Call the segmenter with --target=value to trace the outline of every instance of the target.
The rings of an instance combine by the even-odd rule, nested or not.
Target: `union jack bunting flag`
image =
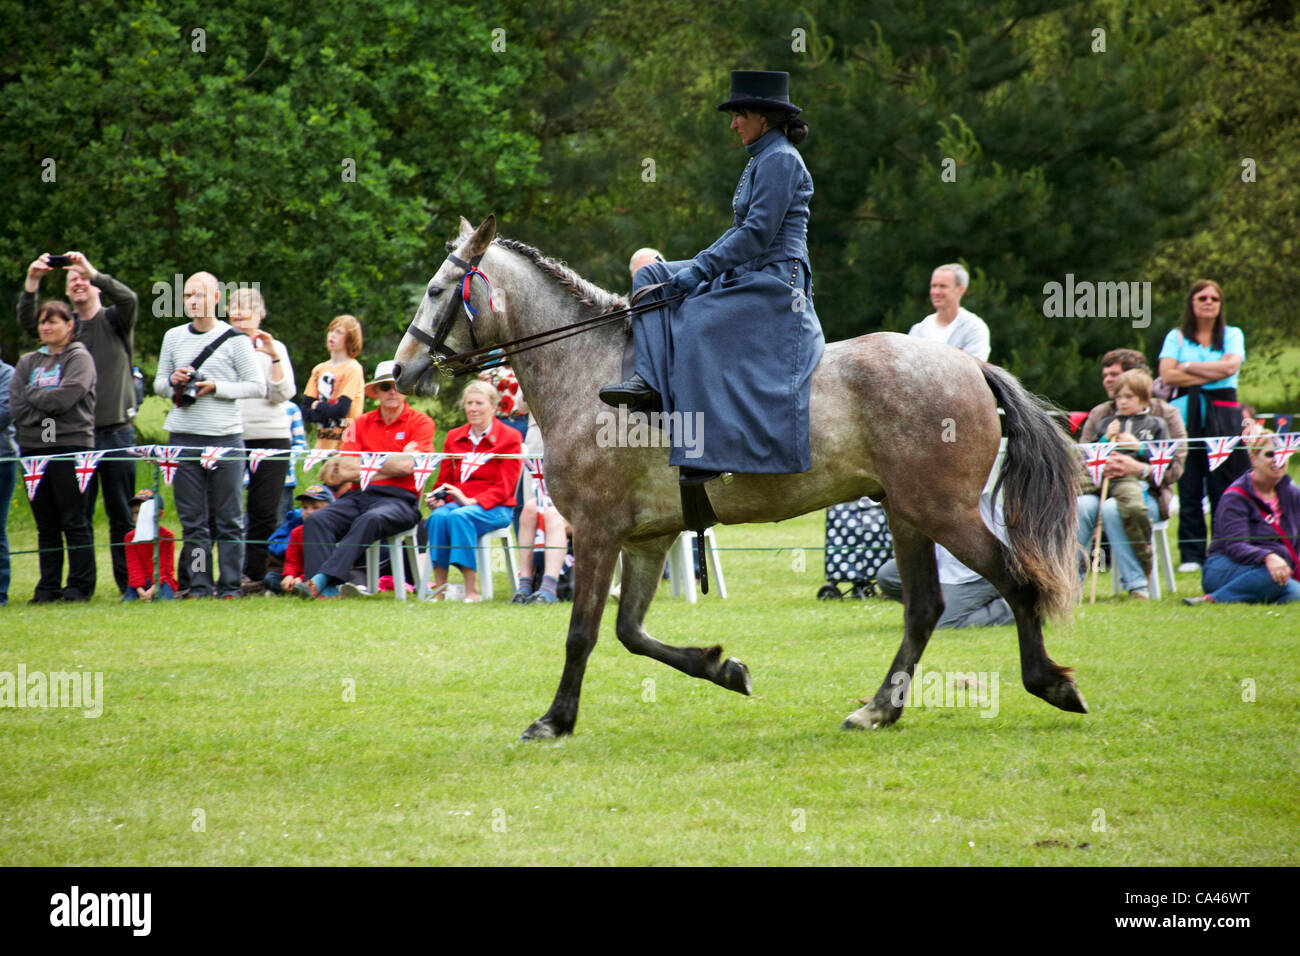
[[[22,463],[29,501],[33,499],[44,472],[50,460],[49,456],[39,458],[23,458]]]
[[[171,486],[177,469],[182,448],[178,446],[154,446],[153,458],[159,465],[165,485]]]
[[[229,447],[219,446],[206,446],[199,460],[203,468],[210,470],[216,470],[220,459],[233,450]]]
[[[525,464],[534,482],[534,494],[538,508],[543,509],[551,505],[551,500],[545,482],[542,458],[532,457],[525,459]]]
[[[1148,442],[1147,446],[1149,451],[1148,463],[1151,469],[1154,482],[1157,486],[1162,482],[1164,475],[1171,464],[1179,444],[1178,440],[1156,440]]]
[[[1284,468],[1290,456],[1300,450],[1300,433],[1277,434],[1273,437],[1275,448],[1275,463]]]
[[[103,451],[77,453],[76,458],[75,472],[80,490],[84,495],[89,482],[95,471],[99,460],[107,453]]]
[[[1078,446],[1085,456],[1085,465],[1094,484],[1101,485],[1103,477],[1102,473],[1106,461],[1115,448],[1113,443],[1090,443]]]
[[[1209,462],[1209,470],[1213,471],[1227,460],[1235,447],[1241,441],[1241,435],[1223,437],[1205,437],[1207,455]]]
[[[388,454],[381,452],[361,452],[360,457],[360,488],[364,491],[386,461]]]
[[[415,482],[415,489],[417,494],[421,493],[428,479],[438,469],[441,459],[445,456],[441,454],[421,453],[413,455],[413,475]]]
[[[312,449],[307,455],[303,467],[304,471],[309,471],[336,453],[333,449]]]
[[[249,466],[250,472],[255,473],[260,463],[266,458],[279,453],[279,449],[251,449],[249,452]]]
[[[473,452],[466,453],[462,459],[460,467],[460,482],[463,483],[480,467],[494,457],[493,454],[485,452]]]
[[[135,456],[150,459],[155,456],[155,451],[158,446],[154,445],[140,445],[127,449],[128,453]]]

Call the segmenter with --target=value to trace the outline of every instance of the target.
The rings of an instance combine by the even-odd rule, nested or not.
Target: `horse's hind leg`
[[[844,729],[874,729],[890,725],[898,719],[904,707],[913,674],[944,607],[934,550],[933,541],[890,512],[890,528],[903,590],[904,618],[904,637],[886,679],[871,701],[847,717],[843,723]]]
[[[524,740],[556,737],[572,733],[576,720],[582,683],[588,658],[597,641],[599,627],[619,546],[607,533],[603,533],[593,524],[589,523],[575,532],[574,602],[566,644],[566,658],[561,680],[552,704],[546,713],[527,728],[522,736]]]
[[[1035,584],[1016,581],[1008,571],[1005,547],[984,525],[981,519],[948,528],[945,544],[960,561],[979,573],[1003,595],[1014,613],[1017,625],[1023,686],[1032,694],[1063,710],[1076,713],[1087,713],[1086,705],[1072,677],[1072,669],[1057,665],[1046,653],[1042,630],[1042,620],[1037,611],[1039,592]]]
[[[747,667],[736,658],[722,659],[722,648],[719,644],[708,648],[672,646],[656,640],[644,630],[643,621],[660,582],[665,556],[676,537],[672,535],[626,545],[623,551],[623,572],[616,629],[619,640],[632,653],[647,656],[677,669],[690,676],[709,680],[725,688],[747,695],[751,692],[752,687]]]

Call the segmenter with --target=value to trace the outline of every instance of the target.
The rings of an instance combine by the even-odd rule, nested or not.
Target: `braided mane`
[[[583,278],[565,264],[548,258],[535,248],[520,241],[497,237],[493,243],[523,256],[554,279],[584,305],[602,311],[626,307],[627,303],[624,298],[603,289]]]

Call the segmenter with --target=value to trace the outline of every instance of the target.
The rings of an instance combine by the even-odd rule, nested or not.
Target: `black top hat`
[[[731,75],[731,88],[728,100],[716,108],[721,111],[746,109],[759,110],[779,109],[795,114],[801,112],[801,108],[792,104],[788,97],[788,73],[780,71],[764,71],[732,70]]]

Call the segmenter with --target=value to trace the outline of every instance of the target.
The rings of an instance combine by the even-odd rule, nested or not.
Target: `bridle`
[[[477,275],[487,287],[490,305],[491,281],[478,267],[483,257],[482,253],[467,261],[452,253],[447,261],[461,270],[459,305],[464,309],[472,347],[469,351],[457,353],[446,347],[446,340],[455,324],[458,310],[457,296],[450,296],[435,325],[433,334],[429,334],[412,322],[407,333],[425,346],[436,371],[450,377],[491,369],[510,363],[510,355],[553,343],[595,328],[660,308],[685,297],[683,292],[643,302],[647,295],[667,285],[663,283],[645,286],[637,290],[630,306],[586,318],[570,324],[510,340],[495,346],[480,346],[474,331],[474,320],[479,314],[470,301],[470,291],[473,278]]]

